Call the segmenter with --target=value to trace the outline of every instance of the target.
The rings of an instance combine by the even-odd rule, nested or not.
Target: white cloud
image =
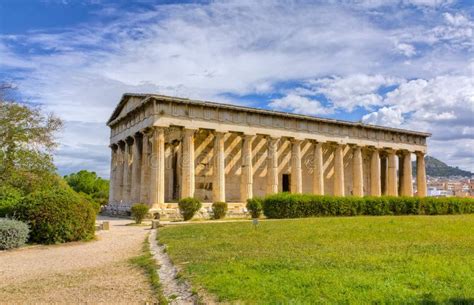
[[[451,124],[461,137],[466,137],[460,126],[472,127],[467,115],[472,114],[472,85],[466,71],[471,54],[467,51],[472,45],[472,21],[467,13],[441,13],[441,9],[453,1],[429,0],[393,1],[389,4],[397,7],[397,24],[385,26],[373,21],[373,14],[362,9],[353,10],[352,5],[314,5],[310,2],[290,1],[232,1],[203,4],[170,5],[156,6],[153,10],[124,12],[111,7],[98,13],[114,17],[110,23],[91,23],[53,33],[38,30],[24,35],[0,36],[0,69],[20,68],[27,72],[17,74],[19,88],[34,101],[43,103],[48,110],[53,110],[68,122],[68,135],[74,142],[64,142],[61,167],[76,158],[67,151],[92,151],[94,160],[102,160],[92,147],[106,146],[108,129],[104,124],[123,92],[152,92],[219,101],[241,102],[224,97],[223,93],[238,95],[258,93],[279,93],[285,96],[271,101],[270,107],[281,110],[320,115],[363,109],[370,111],[365,120],[431,130],[440,127],[439,134],[446,135],[445,124]],[[107,131],[95,135],[100,141],[92,143],[73,125],[78,121]],[[406,23],[403,14],[414,6],[435,8],[434,13]],[[384,14],[379,8],[387,5],[387,1],[341,1],[347,4],[357,3]],[[16,45],[29,46],[30,52],[20,56],[13,51]],[[298,88],[281,89],[280,83],[297,82]],[[392,86],[400,87],[386,96],[379,90]],[[324,106],[315,95],[324,95],[330,102]],[[418,44],[428,44],[431,48],[422,48]]]
[[[399,51],[399,52],[408,57],[411,57],[416,54],[416,51],[414,46],[410,44],[404,43],[400,43],[396,46]]]
[[[336,77],[315,79],[308,81],[315,93],[323,94],[329,99],[335,108],[344,110],[351,111],[356,107],[362,107],[370,110],[373,106],[378,106],[382,105],[382,96],[377,92],[381,87],[388,86],[392,86],[397,84],[402,80],[392,77],[386,77],[381,75],[352,74],[345,77]]]
[[[376,111],[363,116],[362,121],[368,124],[395,127],[400,127],[404,121],[403,115],[401,110],[394,107],[384,107]]]
[[[293,94],[290,94],[283,97],[284,98],[274,99],[269,105],[270,107],[276,110],[294,112],[294,113],[314,115],[323,115],[333,113],[332,109],[324,107],[320,102],[316,100],[312,100],[305,97]]]
[[[368,114],[363,117],[364,122],[389,126],[409,128],[432,133],[432,137],[429,141],[429,150],[431,154],[449,163],[473,170],[474,148],[474,80],[471,76],[442,76],[427,80],[414,80],[403,83],[395,90],[387,94],[384,103],[391,105]]]

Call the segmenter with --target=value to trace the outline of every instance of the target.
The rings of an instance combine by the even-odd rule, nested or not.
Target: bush
[[[252,218],[259,218],[262,212],[262,198],[256,197],[249,199],[247,201],[246,207],[247,209],[250,213]]]
[[[189,197],[188,198],[184,198],[180,200],[178,204],[180,212],[182,216],[185,221],[190,220],[194,215],[201,207],[201,203],[198,199]]]
[[[216,219],[221,219],[225,217],[228,209],[228,207],[227,203],[223,202],[216,202],[212,204],[213,218]]]
[[[266,217],[271,218],[292,218],[316,216],[344,216],[367,215],[416,215],[421,214],[434,215],[474,213],[474,200],[467,198],[458,198],[454,197],[440,198],[427,197],[423,198],[415,197],[391,197],[387,196],[377,197],[346,197],[324,196],[305,194],[301,194],[280,193],[265,197],[262,203],[263,211]]]
[[[78,193],[82,198],[84,200],[89,204],[91,205],[94,210],[96,214],[100,213],[101,209],[101,204],[95,200],[92,196],[83,192],[78,192]]]
[[[22,195],[21,191],[15,188],[8,185],[3,185],[1,186],[0,187],[0,217],[4,217],[12,214],[13,207],[20,202]]]
[[[132,217],[135,221],[136,224],[141,224],[143,220],[147,214],[149,210],[149,205],[139,203],[134,205],[131,208],[131,213]]]
[[[6,250],[19,247],[25,244],[28,238],[29,230],[28,226],[23,222],[4,218],[0,218],[0,250]]]
[[[62,188],[55,188],[48,190],[37,191],[30,194],[23,198],[19,204],[15,206],[14,212],[16,217],[29,225],[31,230],[30,237],[31,242],[48,244],[90,239],[94,237],[95,227],[95,212],[91,205],[78,194],[68,187]]]

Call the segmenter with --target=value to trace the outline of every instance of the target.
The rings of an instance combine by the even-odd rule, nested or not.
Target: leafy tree
[[[69,185],[77,192],[81,192],[86,194],[90,196],[93,200],[103,205],[107,203],[108,199],[109,187],[109,181],[98,176],[95,172],[91,172],[86,170],[81,170],[79,172],[64,176],[64,178]]]
[[[9,97],[12,90],[12,86],[0,84],[0,185],[10,185],[21,190],[24,195],[38,188],[57,182],[55,171],[55,167],[52,161],[52,151],[57,145],[55,138],[55,134],[62,128],[63,124],[61,120],[53,114],[44,114],[40,107],[16,101]]]

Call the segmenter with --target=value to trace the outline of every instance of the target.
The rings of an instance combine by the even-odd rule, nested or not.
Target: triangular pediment
[[[107,123],[108,124],[117,118],[126,116],[131,110],[135,108],[140,104],[142,100],[149,96],[145,94],[135,94],[127,93],[122,96],[122,98]]]

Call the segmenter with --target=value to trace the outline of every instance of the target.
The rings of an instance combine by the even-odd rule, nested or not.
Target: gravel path
[[[109,220],[111,225],[109,231],[99,231],[98,240],[89,242],[80,242],[61,245],[27,247],[12,251],[0,251],[0,304],[55,303],[87,303],[142,304],[147,301],[153,301],[152,292],[145,276],[141,270],[131,266],[128,262],[129,258],[139,255],[146,235],[150,231],[148,227],[126,226],[131,220],[100,217],[100,220]]]
[[[176,277],[178,272],[176,268],[172,263],[168,255],[166,254],[164,246],[158,244],[156,239],[157,235],[157,230],[153,230],[149,237],[150,249],[159,266],[158,272],[163,291],[163,293],[168,300],[170,300],[170,304],[188,305],[189,304],[197,304],[197,299],[193,294],[190,285],[186,282],[182,280],[178,281]]]

